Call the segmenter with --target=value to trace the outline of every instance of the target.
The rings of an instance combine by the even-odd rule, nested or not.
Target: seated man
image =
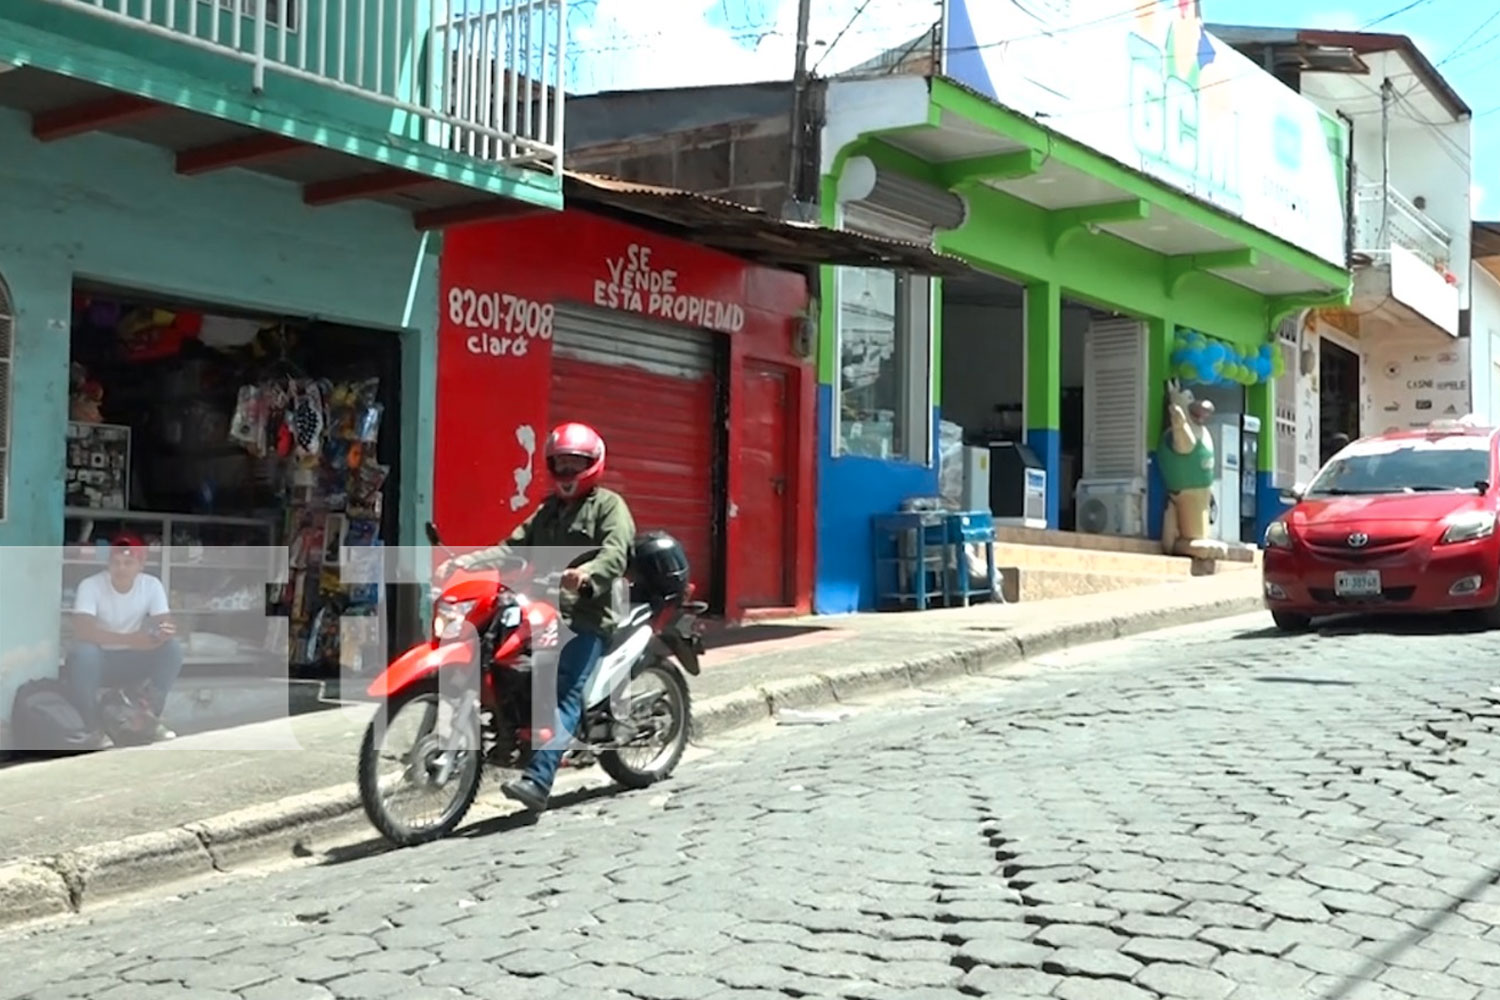
[[[100,694],[103,689],[130,689],[149,683],[148,705],[157,719],[155,738],[161,741],[175,736],[161,721],[169,691],[181,672],[183,656],[169,613],[167,595],[160,579],[143,572],[147,549],[138,537],[124,533],[112,541],[108,569],[82,580],[78,586],[74,606],[74,641],[66,662],[67,682],[86,724],[96,731],[101,727]]]

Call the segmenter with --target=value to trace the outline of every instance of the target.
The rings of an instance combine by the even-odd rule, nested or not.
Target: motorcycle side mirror
[[[441,546],[441,542],[437,527],[433,522],[429,521],[425,525],[426,536],[430,544],[434,546]]]

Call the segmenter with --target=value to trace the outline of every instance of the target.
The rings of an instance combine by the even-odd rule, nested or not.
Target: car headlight
[[[1274,520],[1268,525],[1265,534],[1264,541],[1265,547],[1284,548],[1292,548],[1292,537],[1284,520]]]
[[[432,625],[433,637],[441,640],[457,638],[461,633],[467,615],[477,605],[477,599],[457,602],[440,602],[435,606]]]
[[[1440,539],[1440,543],[1444,544],[1469,541],[1487,537],[1494,534],[1496,526],[1496,514],[1492,511],[1469,511],[1450,516],[1446,521],[1447,527]]]

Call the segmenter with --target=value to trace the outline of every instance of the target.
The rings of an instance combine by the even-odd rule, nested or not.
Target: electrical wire
[[[1431,0],[1412,0],[1414,1],[1362,25],[1359,30],[1363,31],[1422,6]]]
[[[1058,37],[1114,23],[1134,20],[1142,9],[1162,3],[1165,0],[1132,0],[1128,7],[1084,21],[1011,36],[998,41],[965,46],[948,47],[949,52],[984,50],[1016,42]],[[864,0],[860,7],[844,26],[827,49],[831,50],[842,37],[851,34],[896,34],[888,25],[871,26],[868,30],[857,28],[856,23],[872,0]],[[769,37],[786,37],[788,33],[764,24],[725,34],[731,39],[738,42],[762,40]],[[630,51],[649,48],[658,43],[643,39],[634,43],[585,48],[584,52]],[[573,0],[569,12],[584,5],[597,7],[597,0]],[[911,30],[928,26],[931,22],[925,20],[911,23]],[[827,55],[825,51],[819,61]],[[903,37],[909,32],[902,31]]]
[[[931,42],[941,25],[941,21],[936,21],[928,29],[918,36],[902,51],[892,60],[886,72],[888,76],[894,74],[905,60],[914,54],[923,43]]]
[[[1079,22],[1052,26],[1033,32],[1011,35],[1003,39],[962,46],[945,46],[948,53],[983,51],[1015,43],[1045,38],[1053,38],[1112,24],[1133,21],[1144,11],[1164,4],[1167,0],[1129,0],[1128,5],[1112,12]],[[735,42],[760,41],[772,37],[784,37],[788,34],[774,27],[774,22],[746,23],[744,29],[725,33]],[[872,1],[864,0],[818,59],[817,67],[842,38],[852,31],[857,35],[865,32],[853,29]],[[1412,0],[1403,6],[1366,22],[1358,30],[1364,30],[1425,5],[1432,0]],[[652,47],[655,43],[645,39],[633,43],[592,47],[582,50],[587,53],[631,51]],[[573,0],[569,14],[581,7],[597,7],[597,0]],[[726,25],[733,22],[729,12],[729,0],[720,0]],[[889,26],[872,26],[869,33],[889,33]],[[913,21],[913,27],[927,24]]]
[[[1460,54],[1464,47],[1500,16],[1500,7],[1497,7],[1492,13],[1457,44],[1450,53],[1436,64],[1439,68],[1451,61]],[[1498,32],[1470,50],[1471,52],[1482,47],[1500,36],[1500,32]]]
[[[965,46],[944,46],[947,53],[983,50],[1015,43],[1057,37],[1114,23],[1133,20],[1144,10],[1159,4],[1163,0],[1131,0],[1129,6],[1088,20],[1009,37],[1001,40]],[[648,39],[634,42],[582,48],[570,44],[570,62],[586,56],[641,50],[657,44]],[[873,0],[863,0],[809,71],[815,73],[843,38],[853,32]],[[786,37],[787,33],[768,26],[727,34],[734,42],[759,44],[772,37]],[[1367,22],[1359,30],[1376,26],[1428,4],[1432,0],[1412,0]],[[1199,92],[1240,80],[1264,76],[1266,72],[1257,66],[1247,71],[1233,74],[1199,87]],[[1069,109],[1067,118],[1083,117],[1130,109],[1135,102],[1085,109]],[[1465,52],[1459,52],[1469,39],[1462,41],[1443,61],[1463,59],[1500,37],[1499,33]],[[720,6],[726,23],[732,22],[729,0],[721,0]],[[1500,15],[1498,10],[1468,36],[1474,37]],[[574,0],[571,11],[583,6],[597,7],[597,0]],[[1418,76],[1413,70],[1391,75],[1392,80]],[[1405,116],[1436,128],[1440,123],[1428,122],[1418,117]],[[1498,106],[1474,116],[1482,117],[1500,110]],[[887,31],[888,27],[876,27],[871,30]]]
[[[809,70],[808,75],[814,77],[818,68],[822,63],[832,52],[848,31],[862,16],[873,0],[863,0],[863,1],[825,49],[814,64]]]

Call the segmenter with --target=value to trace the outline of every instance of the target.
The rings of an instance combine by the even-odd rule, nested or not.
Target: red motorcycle
[[[383,702],[364,737],[359,756],[358,783],[363,807],[373,826],[394,845],[409,846],[443,838],[459,825],[477,796],[484,765],[505,770],[524,770],[535,747],[551,741],[550,729],[531,730],[533,657],[541,651],[555,653],[561,642],[559,615],[553,604],[528,596],[511,585],[531,567],[519,556],[506,565],[516,571],[457,572],[434,592],[431,636],[396,658],[370,685],[367,693]],[[691,732],[690,697],[683,671],[697,676],[702,645],[697,624],[707,605],[694,601],[688,563],[680,544],[668,534],[656,531],[636,537],[627,579],[632,598],[603,657],[586,684],[582,722],[562,766],[587,767],[596,761],[611,778],[626,788],[645,788],[671,775],[684,752]],[[403,792],[433,804],[424,821],[399,817],[394,800]],[[410,739],[390,739],[408,717],[416,719]],[[560,572],[532,582],[553,591]],[[443,548],[435,525],[426,525],[432,546]],[[555,718],[555,702],[542,707],[546,718]],[[387,741],[404,748],[386,757]],[[386,758],[392,762],[389,776],[380,767]]]

